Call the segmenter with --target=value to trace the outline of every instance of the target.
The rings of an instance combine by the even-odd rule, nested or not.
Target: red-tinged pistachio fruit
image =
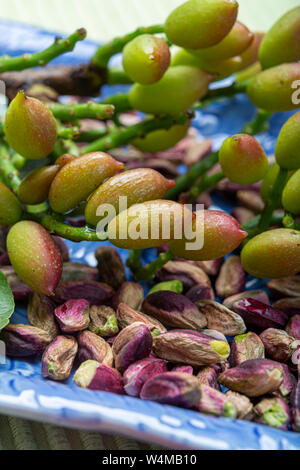
[[[213,290],[212,287],[199,284],[198,284],[193,287],[186,293],[186,297],[192,302],[196,304],[198,301],[205,300],[215,300],[215,295]]]
[[[47,200],[51,184],[56,176],[60,169],[60,165],[51,165],[53,166],[48,166],[37,169],[28,174],[22,182],[18,190],[18,195],[21,201],[26,204],[31,205],[36,205],[41,203]]]
[[[196,367],[220,363],[228,358],[230,352],[230,348],[227,342],[218,340],[207,335],[191,330],[173,330],[154,338],[153,350],[156,355],[162,359],[175,363],[187,364]]]
[[[7,238],[7,247],[10,261],[19,277],[35,292],[49,296],[53,294],[60,280],[62,273],[62,259],[59,249],[50,235],[41,225],[31,221],[21,221],[11,228]]]
[[[123,52],[123,66],[126,73],[133,81],[141,84],[148,85],[155,83],[161,79],[168,68],[170,63],[170,50],[165,40],[149,34],[143,34],[143,35],[136,37],[125,46]]]
[[[185,137],[188,131],[190,124],[189,120],[186,124],[182,125],[178,124],[173,126],[168,130],[162,129],[151,132],[144,137],[136,139],[131,142],[131,146],[132,145],[142,152],[155,154],[155,153],[164,151],[172,148]],[[170,173],[174,176],[174,168],[171,166],[169,161],[167,166],[165,164],[165,172]],[[156,165],[161,164],[161,161],[159,162],[151,160],[151,163]],[[164,168],[161,165],[161,170]]]
[[[288,277],[280,279],[275,279],[268,282],[267,286],[270,291],[274,297],[279,298],[283,297],[300,298],[300,275],[295,275],[297,276]]]
[[[141,391],[141,398],[144,400],[149,400],[165,404],[187,408],[195,408],[201,399],[201,393],[199,384],[197,379],[189,374],[174,372],[167,372],[162,374],[157,375],[146,382]]]
[[[291,422],[291,413],[288,405],[284,399],[275,397],[277,398],[265,398],[257,404],[254,408],[254,412],[255,416],[254,421],[258,423],[277,428],[283,430],[288,430],[289,426]]]
[[[244,395],[228,390],[225,395],[230,402],[232,403],[235,408],[237,412],[237,419],[247,420],[251,420],[253,411],[253,405],[249,399],[249,398]]]
[[[0,181],[0,225],[13,225],[18,222],[21,218],[23,210],[22,206],[16,197],[10,189]]]
[[[65,333],[74,333],[80,331],[86,330],[88,327],[90,322],[89,313],[89,304],[86,300],[82,299],[76,300],[70,300],[62,305],[56,308],[55,313],[56,318],[60,326],[61,330]]]
[[[42,359],[42,373],[43,377],[51,379],[57,381],[64,381],[70,377],[73,365],[78,349],[78,345],[76,339],[72,337],[68,336],[58,336],[47,348],[44,353]]]
[[[284,64],[271,68],[260,73],[253,77],[247,87],[247,94],[251,102],[256,106],[271,112],[291,111],[298,108],[297,100],[292,99],[293,90],[292,86],[294,82],[300,79],[300,63],[291,63],[289,64]]]
[[[225,417],[235,419],[237,416],[237,411],[234,405],[227,396],[214,388],[210,387],[207,385],[201,385],[201,397],[199,402],[197,406],[197,410],[203,413],[219,417]]]
[[[10,324],[1,331],[0,338],[5,343],[6,349],[6,353],[8,357],[39,357],[45,349],[51,342],[53,338],[45,331],[35,327],[27,325],[14,325]]]
[[[145,314],[132,309],[127,305],[121,303],[117,310],[117,315],[118,323],[121,329],[123,329],[129,326],[134,323],[138,322],[143,323],[149,327],[152,332],[156,332],[163,333],[167,331],[163,324],[155,318]]]
[[[217,295],[222,298],[225,298],[237,294],[245,289],[246,283],[246,274],[241,264],[240,256],[230,256],[224,263],[222,267],[215,286]]]
[[[299,134],[300,126],[300,112],[298,112],[288,119],[282,127],[277,140],[275,152],[276,161],[282,168],[290,170],[296,170],[300,168],[300,152],[299,148],[300,142]]]
[[[207,321],[205,317],[191,301],[184,296],[170,291],[161,291],[147,296],[142,305],[142,309],[146,314],[159,320],[166,326],[180,328],[193,329],[197,330],[207,326]]]
[[[9,265],[8,266],[4,266],[0,267],[0,272],[5,276],[10,287],[12,291],[14,298],[15,301],[22,301],[27,300],[30,295],[32,294],[32,290],[24,283],[21,280],[17,275],[13,267]]]
[[[172,114],[186,111],[194,102],[200,99],[207,94],[208,88],[212,78],[210,74],[195,67],[183,66],[170,67],[160,81],[151,85],[142,85],[137,83],[132,86],[129,93],[129,101],[132,108],[148,114]]]
[[[292,395],[291,403],[292,407],[292,422],[293,430],[297,432],[300,432],[300,380],[295,390]]]
[[[300,183],[300,170],[297,170],[290,178],[285,187],[282,194],[282,205],[285,210],[295,215],[300,215],[300,205],[299,201],[300,197],[299,187]],[[299,167],[300,165],[300,158],[299,160]],[[300,125],[299,128],[300,130]]]
[[[300,298],[298,297],[292,297],[290,298],[283,298],[277,301],[273,304],[273,307],[286,313],[290,318],[296,315],[300,315]]]
[[[242,242],[246,238],[247,233],[243,231],[237,220],[225,213],[219,211],[209,210],[204,212],[204,227],[203,224],[203,214],[201,211],[193,222],[193,233],[199,234],[203,233],[203,237],[204,244],[202,248],[195,250],[195,244],[196,238],[192,240],[188,240],[184,238],[180,240],[175,240],[169,243],[169,247],[173,254],[181,258],[190,260],[203,261],[218,259],[234,251]],[[187,249],[189,243],[194,245],[192,249]]]
[[[114,309],[117,309],[120,304],[124,304],[133,309],[134,310],[139,310],[142,304],[144,297],[144,291],[141,285],[137,283],[133,282],[124,282],[114,296],[112,301]]]
[[[49,201],[52,209],[56,212],[61,213],[65,213],[76,207],[80,203],[84,201],[108,178],[112,176],[124,168],[124,165],[118,162],[108,154],[100,152],[87,154],[75,159],[63,167],[52,182],[49,194]]]
[[[92,281],[79,281],[75,282],[61,282],[55,292],[55,297],[54,299],[57,303],[62,304],[70,300],[84,299],[88,301],[90,305],[105,305],[112,297],[114,293],[113,289],[108,285],[103,283]]]
[[[223,172],[230,181],[242,185],[247,185],[255,183],[263,179],[268,169],[268,159],[262,147],[254,137],[246,134],[239,134],[227,138],[223,144],[219,152],[219,161]]]
[[[135,205],[122,212],[109,223],[107,231],[108,237],[111,243],[119,248],[132,249],[144,249],[161,246],[178,237],[182,237],[183,228],[192,223],[193,217],[193,213],[182,205],[176,202],[163,200],[157,200]]]
[[[103,282],[111,286],[116,290],[120,288],[124,284],[126,280],[125,268],[122,260],[117,250],[114,247],[107,246],[101,247],[96,250],[95,255],[98,263],[99,281]]]
[[[153,341],[150,329],[145,324],[139,323],[134,323],[120,332],[113,344],[113,348],[112,349],[115,361],[116,368],[122,373],[132,364],[149,356],[151,352]]]
[[[89,331],[84,331],[79,333],[77,338],[79,347],[78,355],[78,359],[80,363],[82,363],[88,360],[94,360],[102,364],[112,367],[113,365],[113,356],[112,351],[110,346],[104,339]]]
[[[109,204],[114,207],[116,215],[122,211],[121,202],[121,198],[127,198],[125,207],[126,209],[136,204],[163,198],[167,191],[175,186],[175,181],[167,180],[158,172],[152,169],[147,169],[141,168],[123,172],[109,179],[101,186],[97,189],[88,201],[85,212],[85,217],[88,224],[96,226],[101,219],[105,218],[107,214],[103,212],[103,214],[97,215],[98,208],[102,205]]]
[[[281,228],[268,231],[261,234],[255,237],[248,242],[243,249],[241,255],[242,263],[245,270],[250,274],[256,277],[264,279],[273,279],[291,276],[299,272],[300,266],[300,232],[295,230]]]
[[[189,0],[172,11],[166,21],[165,25],[166,35],[171,42],[177,45],[189,49],[199,49],[211,47],[215,45],[228,35],[236,20],[238,12],[238,2],[229,0]]]
[[[47,332],[54,340],[59,334],[59,328],[55,320],[55,305],[53,301],[48,297],[44,295],[40,294],[34,293],[30,298],[27,310],[27,314],[30,324],[35,327],[39,328]]]
[[[10,146],[18,153],[28,159],[41,159],[47,157],[52,151],[55,145],[57,136],[57,130],[55,118],[47,106],[40,101],[34,98],[26,97],[24,92],[19,92],[15,98],[11,103],[6,113],[4,127],[6,138]]]
[[[286,328],[287,333],[292,337],[298,340],[300,340],[300,315],[294,315],[289,321]]]
[[[121,376],[118,371],[112,368],[92,360],[88,360],[82,364],[76,372],[74,376],[74,381],[79,387],[91,390],[98,391],[102,391],[121,395],[124,394],[124,390]]]
[[[239,315],[231,310],[227,309],[225,306],[214,301],[208,300],[203,300],[196,302],[196,304],[199,310],[206,319],[208,328],[220,332],[226,336],[232,336],[245,333],[246,327],[243,318]]]
[[[69,262],[65,262],[63,265],[63,271],[61,279],[61,282],[89,281],[98,281],[98,272],[97,268],[90,267],[90,266],[79,263]]]
[[[152,378],[157,375],[164,373],[168,371],[166,363],[162,360],[157,358],[145,358],[129,366],[129,368],[125,372],[123,377],[124,383],[124,388],[127,394],[134,397],[139,397],[142,389],[145,383]]]
[[[224,300],[223,305],[228,308],[231,309],[234,303],[235,303],[246,298],[257,300],[267,305],[270,305],[270,301],[268,295],[265,291],[261,290],[251,290],[249,291],[245,291],[229,297]]]
[[[217,379],[218,378],[218,374],[215,368],[207,366],[202,368],[201,369],[198,374],[197,377],[201,385],[205,385],[220,391],[220,386]]]
[[[254,66],[251,72],[253,72],[252,76],[250,72],[249,78],[250,78],[257,73],[261,72],[261,66],[258,62],[258,57],[260,46],[265,34],[260,32],[254,32],[254,38],[251,43],[249,47],[242,53],[240,55],[242,62],[240,70],[244,70],[248,72],[248,68],[250,69],[251,66]],[[243,77],[242,73],[237,76],[238,81]],[[245,73],[244,75],[245,79],[246,77]]]
[[[268,328],[281,328],[285,327],[288,321],[288,317],[285,313],[275,309],[272,307],[256,300],[248,298],[244,298],[236,302],[232,305],[232,309],[241,316],[244,320],[248,328],[257,331],[262,331]]]
[[[98,335],[102,337],[112,337],[118,334],[119,330],[118,323],[115,311],[111,308],[106,306],[93,306],[89,309],[90,319],[89,330]]]
[[[300,45],[298,40],[300,28],[300,8],[299,6],[290,10],[277,20],[265,36],[262,42],[259,52],[259,59],[264,69],[285,63],[292,62],[296,62],[300,60]]]
[[[283,371],[280,364],[274,361],[263,359],[255,359],[247,361],[236,367],[223,372],[218,378],[220,384],[232,390],[246,395],[249,397],[258,397],[278,390],[283,380]]]
[[[231,344],[231,351],[229,360],[231,367],[235,367],[249,360],[256,359],[265,359],[265,350],[264,345],[262,341],[259,336],[252,332],[249,333],[237,336],[233,340]]]
[[[169,261],[156,275],[156,277],[159,281],[164,282],[174,280],[179,280],[183,285],[185,291],[190,289],[196,285],[206,287],[211,287],[211,282],[208,276],[200,266],[183,261]]]
[[[295,338],[289,335],[286,331],[272,328],[270,328],[261,333],[260,338],[264,345],[266,353],[268,357],[279,362],[286,363],[289,361],[292,355],[296,348],[295,343]]]

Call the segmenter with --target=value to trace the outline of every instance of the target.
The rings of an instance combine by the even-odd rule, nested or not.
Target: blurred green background
[[[100,42],[132,30],[139,25],[145,25],[162,22],[173,8],[182,3],[184,0],[0,0],[0,17],[7,19],[15,20],[47,28],[54,31],[63,32],[69,32],[84,25],[88,30],[89,38]],[[258,30],[267,30],[281,14],[293,7],[300,5],[299,0],[239,0],[240,8],[239,19],[246,23],[248,27]]]

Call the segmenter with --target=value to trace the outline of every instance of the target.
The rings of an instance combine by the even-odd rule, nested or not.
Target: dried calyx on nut
[[[241,316],[231,310],[228,309],[223,305],[213,301],[208,300],[204,300],[196,302],[197,307],[207,320],[207,328],[212,329],[219,331],[227,336],[232,336],[244,333],[246,331],[246,327],[244,321]]]
[[[215,289],[216,287],[216,292],[219,297],[224,298],[237,294],[245,289],[247,276],[242,266],[240,256],[230,256],[224,263],[222,267],[216,282]]]
[[[286,363],[290,360],[293,354],[297,347],[296,340],[285,331],[277,329],[270,328],[261,333],[260,338],[264,345],[266,352],[267,356],[272,359],[279,362]]]
[[[158,272],[156,276],[159,282],[164,282],[174,280],[179,280],[183,284],[184,292],[190,289],[196,285],[201,285],[211,287],[211,283],[209,278],[205,272],[198,266],[194,264],[184,261],[170,261]]]
[[[125,393],[124,392],[122,377],[119,372],[111,367],[105,365],[92,360],[89,360],[81,364],[81,365],[74,375],[74,382],[80,387],[86,389],[97,391],[102,391],[121,395]]]
[[[136,397],[140,396],[142,388],[147,381],[156,375],[164,373],[168,371],[166,363],[162,360],[158,358],[150,357],[141,360],[135,363],[130,365],[123,375],[124,387],[127,394],[131,396]]]
[[[79,333],[77,338],[79,347],[78,354],[78,358],[79,364],[88,360],[94,360],[102,364],[112,367],[113,365],[113,355],[111,347],[104,339],[93,333],[89,331],[84,331]]]
[[[54,313],[55,311],[55,305],[53,301],[48,297],[42,294],[35,293],[30,297],[27,310],[27,314],[30,324],[35,327],[39,328],[45,331],[54,339],[59,333],[59,328],[56,322]]]
[[[76,300],[70,300],[55,309],[55,316],[58,322],[61,329],[64,333],[73,333],[84,330],[88,328],[90,322],[89,311],[89,303],[84,299],[80,299]]]
[[[234,405],[227,396],[214,388],[210,387],[207,385],[201,385],[201,397],[199,402],[197,406],[197,410],[203,413],[219,417],[226,417],[234,419],[237,417],[237,411]]]
[[[102,337],[112,337],[118,334],[119,330],[118,323],[115,311],[111,308],[106,306],[92,306],[89,310],[90,319],[89,330],[94,333]]]
[[[265,350],[264,345],[262,341],[259,336],[252,332],[250,332],[245,334],[237,336],[232,340],[231,346],[231,351],[229,360],[231,367],[235,367],[249,360],[256,359],[265,359]]]
[[[147,315],[144,313],[138,312],[134,310],[125,304],[120,304],[117,311],[117,317],[121,330],[129,326],[134,323],[138,322],[145,323],[150,329],[153,332],[163,333],[167,331],[165,327],[156,319]]]
[[[63,381],[69,378],[78,349],[78,345],[76,339],[72,337],[68,336],[59,336],[45,349],[42,359],[42,373],[43,377],[51,379],[57,381]]]
[[[96,250],[95,254],[98,264],[99,280],[111,286],[116,290],[120,288],[122,284],[126,281],[125,269],[121,258],[117,250],[112,247],[107,246],[105,247],[101,247]]]
[[[144,291],[142,287],[138,284],[134,282],[125,282],[119,289],[114,296],[112,301],[113,307],[116,311],[121,303],[127,305],[135,310],[139,310],[142,304],[144,297]]]
[[[31,326],[18,324],[16,325],[10,324],[3,329],[0,334],[0,339],[5,343],[6,349],[6,355],[9,357],[36,357],[40,356],[53,339],[49,334],[49,333],[41,329]]]

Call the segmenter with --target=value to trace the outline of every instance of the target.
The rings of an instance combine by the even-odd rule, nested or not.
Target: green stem
[[[115,108],[116,113],[119,113],[132,110],[132,108],[129,101],[129,95],[127,94],[118,93],[114,95],[105,99],[105,100],[101,101],[101,104],[110,104],[114,106]]]
[[[68,105],[57,103],[50,104],[49,107],[55,117],[56,118],[62,121],[72,121],[75,119],[97,119],[101,120],[106,119],[110,119],[113,117],[115,109],[113,105],[109,104],[101,104],[93,102],[89,102],[87,103],[76,103]]]
[[[178,177],[176,181],[176,186],[167,192],[164,199],[171,200],[175,200],[179,194],[183,192],[188,188],[189,188],[194,184],[196,180],[218,163],[218,152],[214,153],[211,153],[202,160],[194,165],[184,174]]]
[[[229,86],[220,88],[213,89],[209,90],[205,97],[200,101],[194,103],[193,108],[194,110],[198,109],[202,109],[210,104],[222,99],[233,96],[240,93],[244,93],[247,87],[248,81],[240,83],[236,82]]]
[[[21,182],[19,175],[19,171],[16,169],[11,161],[11,158],[8,146],[2,142],[0,146],[0,178],[2,182],[3,182],[16,193]]]
[[[142,121],[142,122],[126,128],[117,129],[113,130],[106,136],[97,140],[84,148],[82,153],[87,153],[99,151],[106,151],[126,145],[136,138],[141,138],[154,131],[160,129],[168,129],[177,124],[184,125],[191,117],[186,113],[183,113],[171,116],[160,117]]]
[[[107,67],[108,63],[112,56],[118,53],[122,52],[125,45],[138,36],[145,34],[158,34],[164,32],[164,25],[153,25],[155,26],[144,27],[140,27],[135,31],[124,36],[115,38],[111,41],[101,46],[96,52],[92,60],[93,64],[98,67]]]
[[[17,57],[10,57],[4,56],[0,58],[0,73],[12,71],[21,71],[26,69],[40,66],[44,66],[57,57],[65,53],[73,50],[77,42],[85,39],[86,35],[86,30],[82,28],[78,30],[67,38],[64,39],[60,38],[55,39],[55,43],[44,51],[32,54],[25,54],[21,56]]]
[[[258,227],[260,220],[260,214],[242,225],[243,230],[244,230],[249,233],[250,232],[254,231]],[[282,211],[278,212],[274,212],[271,219],[270,224],[271,225],[281,225],[283,221],[284,215],[286,214]]]
[[[225,176],[222,171],[217,173],[211,176],[204,176],[199,182],[194,185],[190,191],[191,201],[195,202],[198,197],[205,191],[214,187],[222,180],[226,177]]]
[[[161,270],[165,264],[174,259],[174,255],[169,251],[160,254],[156,260],[146,266],[142,266],[138,257],[138,254],[132,251],[127,263],[128,266],[132,271],[136,280],[138,281],[145,280],[153,280],[157,272]]]
[[[251,135],[255,135],[261,132],[267,131],[269,129],[269,125],[268,121],[272,115],[273,113],[260,109],[259,109],[253,121],[245,125],[242,131],[244,133]]]
[[[130,84],[134,83],[132,81],[125,72],[122,67],[111,67],[108,69],[107,80],[107,84],[110,85]]]

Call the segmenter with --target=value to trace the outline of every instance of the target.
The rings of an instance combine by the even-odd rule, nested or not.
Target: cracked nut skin
[[[250,420],[252,419],[253,409],[253,405],[249,399],[249,398],[244,395],[228,390],[225,395],[226,396],[227,396],[229,401],[233,404],[237,412],[237,419],[246,420]]]
[[[120,304],[125,304],[134,310],[140,310],[144,297],[144,291],[142,287],[138,283],[132,282],[124,282],[114,296],[112,302],[114,307],[116,311]]]
[[[113,362],[114,360],[112,350],[110,346],[104,339],[89,331],[83,331],[78,334],[77,339],[79,348],[78,351],[78,360],[80,364],[88,360],[94,360],[109,367],[113,367]]]
[[[129,366],[129,367],[124,373],[123,378],[124,384],[124,388],[127,394],[134,397],[139,397],[142,389],[145,383],[152,378],[157,375],[164,373],[168,371],[167,367],[166,362],[160,359],[156,358],[149,357],[141,360]]]
[[[221,373],[218,378],[219,383],[231,390],[244,394],[249,397],[258,397],[278,390],[283,380],[283,370],[280,363],[266,359],[255,359],[244,362],[238,366]]]
[[[249,360],[256,359],[265,359],[265,350],[264,345],[261,338],[253,332],[248,333],[243,335],[236,336],[233,340],[231,344],[231,351],[229,360],[231,367],[235,367]]]
[[[220,332],[226,336],[233,336],[245,333],[246,327],[243,318],[238,314],[228,309],[223,305],[213,301],[209,300],[203,300],[196,303],[197,306],[200,311],[205,317],[207,321],[207,327],[210,329],[216,330]]]
[[[40,294],[35,293],[30,297],[27,310],[27,314],[29,321],[32,326],[36,327],[45,331],[54,339],[59,335],[59,328],[56,322],[54,313],[55,311],[55,305],[53,301],[48,297]]]
[[[111,287],[106,284],[98,282],[92,281],[78,281],[74,282],[61,282],[56,290],[54,299],[58,304],[62,304],[70,300],[85,299],[91,305],[105,305],[109,302],[113,295],[114,291]]]
[[[197,377],[201,385],[205,385],[217,390],[220,391],[220,386],[217,379],[218,378],[218,374],[215,368],[207,366],[207,367],[202,367],[197,376]]]
[[[167,331],[163,324],[154,318],[149,316],[144,313],[138,312],[132,309],[126,304],[120,304],[117,311],[117,315],[119,326],[123,329],[129,326],[134,323],[138,322],[143,323],[149,327],[151,331],[157,331],[160,333],[164,333]]]
[[[277,329],[269,328],[260,334],[260,338],[264,345],[267,356],[272,359],[279,362],[283,363],[287,363],[291,358],[296,348],[295,343],[295,338],[289,335],[286,331]]]
[[[58,322],[62,332],[71,334],[80,331],[86,330],[88,327],[90,322],[89,311],[89,304],[86,300],[82,299],[76,300],[70,300],[62,305],[55,309],[55,316]]]
[[[207,326],[207,322],[205,317],[191,301],[184,296],[170,291],[161,291],[150,295],[143,301],[142,309],[146,314],[157,319],[162,322],[165,326],[190,329],[200,329]]]
[[[300,340],[300,315],[294,315],[289,321],[286,328],[286,332],[291,336],[297,340]]]
[[[217,295],[222,298],[226,298],[230,296],[235,295],[244,290],[246,285],[246,280],[247,276],[241,264],[240,256],[231,256],[226,260],[221,268],[221,270],[216,282],[215,287]]]
[[[124,395],[124,390],[122,378],[120,374],[117,370],[93,360],[88,360],[80,365],[74,376],[74,381],[79,387],[95,391],[100,391],[107,392],[120,395]]]
[[[155,338],[153,344],[153,350],[157,357],[176,364],[186,364],[197,367],[219,363],[227,359],[230,352],[230,348],[227,342],[221,341],[207,335],[202,334],[192,330],[172,330]]]
[[[44,378],[48,378],[55,381],[64,381],[70,377],[75,358],[78,350],[78,345],[76,339],[70,336],[59,336],[45,349],[42,359],[42,374]]]
[[[249,291],[245,291],[229,297],[227,298],[223,301],[223,305],[228,308],[231,309],[234,303],[240,300],[242,300],[246,298],[257,300],[267,305],[270,305],[270,301],[268,295],[265,291],[261,290],[251,290]]]
[[[236,302],[232,305],[232,309],[237,313],[244,319],[245,323],[248,328],[257,332],[261,332],[268,328],[277,328],[281,329],[285,327],[288,321],[288,317],[285,313],[275,309],[269,305],[264,304],[256,300],[248,298],[245,298]]]
[[[119,254],[117,250],[113,247],[105,246],[107,247],[101,247],[96,250],[95,255],[98,264],[97,266],[99,274],[99,281],[110,285],[113,289],[118,290],[126,281],[125,267]]]
[[[6,355],[9,357],[39,357],[45,349],[52,341],[52,337],[45,331],[35,327],[27,325],[17,325],[10,324],[3,329],[0,334],[0,339],[5,343],[6,349]]]
[[[119,330],[117,318],[115,311],[111,308],[106,306],[93,306],[89,309],[90,319],[89,330],[94,333],[102,337],[112,337],[118,334]]]
[[[142,323],[138,323],[136,322],[121,331],[117,337],[113,344],[112,350],[115,361],[116,369],[122,373],[126,371],[130,365],[149,356],[152,349],[153,339],[149,327]]]
[[[254,408],[254,420],[255,422],[287,431],[291,422],[291,414],[289,406],[286,401],[278,397],[273,398],[265,398],[257,404]]]
[[[201,385],[201,397],[199,402],[197,406],[197,410],[202,413],[203,413],[219,417],[225,417],[235,419],[237,416],[237,411],[234,405],[227,396],[214,388],[212,388],[207,385]]]
[[[157,281],[164,282],[174,280],[179,280],[183,284],[184,292],[192,288],[196,285],[199,285],[211,288],[211,282],[207,274],[200,267],[184,261],[169,261],[156,275]]]
[[[185,408],[195,408],[201,398],[201,392],[198,381],[195,377],[185,373],[173,372],[167,372],[162,374],[157,375],[146,382],[143,387],[140,395],[143,400],[149,400],[164,404],[168,404]]]

